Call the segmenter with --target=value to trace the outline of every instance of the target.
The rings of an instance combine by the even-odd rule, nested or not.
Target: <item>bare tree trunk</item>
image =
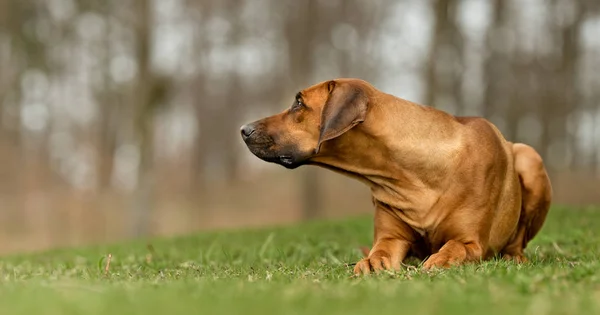
[[[241,106],[244,102],[240,97],[245,93],[241,91],[240,80],[238,73],[233,73],[230,81],[230,85],[225,110],[225,117],[221,120],[223,131],[222,135],[223,139],[222,143],[224,146],[222,151],[224,155],[224,164],[226,180],[227,183],[232,183],[237,179],[238,155],[235,149],[237,141],[236,143],[233,136],[237,136],[238,125],[239,121],[239,114],[242,109]]]
[[[8,93],[9,89],[8,85],[10,84],[9,79],[9,74],[4,72],[5,71],[0,71],[0,108],[1,106],[0,113],[0,141],[6,141],[5,135],[6,136],[3,123],[4,119],[5,110],[3,107],[6,106],[4,101]],[[10,28],[8,17],[8,12],[10,8],[9,0],[0,0],[0,36],[4,35],[6,37],[10,36],[9,32]],[[0,59],[0,69],[4,69],[9,64],[8,60]],[[0,46],[5,43],[0,42]]]
[[[196,195],[199,191],[203,191],[206,187],[206,178],[205,169],[209,153],[211,149],[209,136],[212,124],[217,123],[212,116],[211,109],[206,104],[212,104],[211,97],[206,88],[208,78],[204,72],[199,71],[195,76],[189,87],[193,100],[196,120],[198,125],[198,136],[195,142],[191,153],[192,157],[191,168],[192,174],[189,188],[190,196]],[[200,7],[194,12],[202,12],[192,16],[196,29],[201,30],[204,26],[204,16],[210,16],[215,11],[213,2],[206,2],[190,1],[188,5]],[[195,59],[200,61],[207,45],[204,35],[198,33],[194,35],[194,44]]]
[[[209,122],[206,111],[203,105],[208,100],[204,89],[204,79],[200,72],[195,79],[190,93],[194,94],[195,110],[195,114],[198,125],[198,136],[193,146],[191,167],[192,169],[192,173],[190,185],[190,192],[192,195],[204,188],[204,167],[206,162],[207,148],[206,138],[208,137],[207,125]]]
[[[590,168],[591,174],[595,174],[595,175],[600,177],[600,147],[595,147],[597,148],[592,148],[591,157],[590,164],[591,162]],[[593,127],[591,133],[594,135],[595,143],[600,143],[600,138],[596,139],[595,140],[597,134],[599,133],[596,131],[600,129],[600,125],[595,121],[593,124]],[[596,111],[597,115],[600,114],[600,105],[597,105]],[[596,94],[596,97],[600,97],[600,95]]]
[[[14,106],[11,112],[15,113],[12,117],[12,122],[10,130],[6,130],[6,135],[9,140],[17,150],[19,156],[18,161],[23,162],[23,155],[22,136],[20,122],[20,111],[21,92],[19,79],[19,75],[23,72],[24,64],[22,58],[26,53],[23,48],[23,44],[20,32],[20,22],[21,4],[17,3],[13,0],[4,0],[3,17],[6,32],[11,41],[11,52],[8,60],[11,65],[11,71],[3,71],[3,75],[7,75],[7,89],[5,97],[10,95],[10,100],[3,99],[4,103],[3,106]],[[8,12],[15,12],[9,15]],[[22,180],[22,175],[18,177]]]
[[[106,190],[110,186],[110,182],[113,169],[114,156],[116,148],[116,131],[118,126],[114,123],[118,120],[116,101],[112,94],[109,72],[111,56],[110,50],[111,46],[110,31],[108,28],[104,33],[102,58],[104,83],[98,97],[100,105],[100,115],[98,147],[97,161],[98,177],[98,189],[102,191]],[[104,18],[108,21],[112,13],[112,7],[110,1],[103,4]]]
[[[578,158],[578,151],[576,137],[569,131],[567,126],[568,122],[566,119],[568,115],[576,111],[581,100],[579,93],[575,84],[577,75],[577,71],[580,60],[580,48],[579,35],[581,27],[583,23],[583,8],[579,2],[575,1],[571,4],[575,7],[576,14],[573,23],[563,28],[562,33],[562,66],[561,68],[564,73],[564,85],[565,91],[564,95],[565,101],[564,130],[565,136],[565,140],[568,144],[572,155],[569,167],[572,171],[574,169]]]
[[[313,67],[312,42],[315,35],[315,22],[312,18],[318,14],[318,5],[316,0],[307,0],[301,3],[293,3],[294,7],[290,11],[294,13],[288,20],[287,30],[288,50],[290,54],[290,71],[293,75],[294,82],[294,86],[301,87],[308,86]],[[321,188],[318,174],[319,170],[314,167],[310,167],[304,170],[304,176],[301,183],[302,194],[300,199],[303,201],[302,212],[304,219],[312,219],[317,217],[322,211],[321,197],[320,192]]]
[[[505,71],[507,71],[509,63],[506,55],[498,50],[498,43],[502,37],[503,26],[506,25],[506,1],[502,0],[493,0],[493,20],[487,32],[487,41],[486,45],[489,52],[484,67],[486,88],[482,108],[483,116],[489,118],[496,114],[500,106],[497,104],[502,102],[503,92],[506,92],[508,82],[503,79]]]
[[[240,114],[243,110],[244,100],[252,98],[251,91],[242,90],[240,74],[235,71],[231,72],[224,108],[220,109],[222,118],[220,123],[222,130],[221,134],[223,138],[221,142],[222,149],[225,175],[227,184],[234,182],[237,178],[238,164],[239,156],[235,150],[237,146],[239,137],[238,131],[240,119]],[[231,41],[234,46],[239,45],[244,36],[244,25],[239,22],[241,13],[241,7],[233,2],[227,4],[230,8],[229,13],[232,17],[233,32]],[[239,60],[234,59],[233,62],[238,64]]]
[[[463,64],[463,39],[456,23],[458,1],[454,0],[437,0],[434,4],[434,32],[427,70],[427,81],[426,104],[433,106],[444,105],[438,104],[437,99],[441,94],[451,97],[457,110],[456,114],[460,114],[463,108],[462,99],[462,76],[461,76]],[[450,65],[442,68],[448,70],[440,72],[440,64]]]
[[[150,67],[150,61],[152,30],[152,9],[150,0],[136,0],[138,14],[139,20],[137,26],[137,48],[136,52],[138,65],[138,74],[135,92],[135,136],[139,147],[140,155],[140,159],[138,169],[138,186],[136,190],[134,202],[134,223],[133,232],[135,236],[143,236],[147,234],[148,230],[148,223],[153,211],[154,201],[152,200],[154,188],[153,155],[153,113],[152,109],[154,101],[152,98],[153,79]]]
[[[575,78],[579,53],[579,31],[581,24],[581,20],[580,16],[581,12],[577,2],[571,2],[575,7],[576,16],[572,23],[563,26],[553,25],[552,34],[557,42],[562,43],[554,54],[557,54],[552,60],[556,63],[556,67],[551,67],[557,70],[541,70],[541,77],[550,84],[545,84],[547,90],[539,107],[543,121],[543,128],[541,150],[544,157],[548,155],[550,146],[556,141],[567,141],[570,139],[567,128],[567,118],[574,108],[574,104],[577,100],[576,96]],[[554,161],[560,161],[559,167],[565,167],[567,157],[566,152],[567,146],[564,146],[563,150],[552,152]],[[554,165],[550,165],[551,171]]]

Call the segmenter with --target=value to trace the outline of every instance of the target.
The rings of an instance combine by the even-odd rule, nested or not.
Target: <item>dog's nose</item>
[[[248,124],[241,126],[241,134],[243,139],[247,139],[251,135],[254,133],[255,129],[252,125]]]

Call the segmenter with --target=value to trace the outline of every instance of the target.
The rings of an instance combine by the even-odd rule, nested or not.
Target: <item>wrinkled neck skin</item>
[[[420,225],[417,221],[430,209],[450,183],[450,170],[457,169],[451,165],[459,162],[458,151],[460,144],[460,125],[452,119],[447,119],[448,114],[397,98],[391,95],[384,94],[379,96],[377,101],[369,104],[379,104],[370,108],[365,121],[341,136],[323,144],[318,155],[311,158],[308,164],[320,166],[360,180],[369,186],[375,200],[402,212],[412,213],[407,220],[414,221],[412,225]]]

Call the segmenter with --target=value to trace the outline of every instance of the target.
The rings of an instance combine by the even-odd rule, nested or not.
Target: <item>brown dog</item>
[[[387,269],[399,269],[403,260],[410,255],[425,260],[424,268],[443,267],[487,259],[497,255],[520,262],[526,261],[524,250],[527,244],[541,229],[549,209],[552,192],[550,181],[541,158],[531,146],[506,141],[497,128],[486,119],[474,117],[456,117],[431,107],[416,104],[379,91],[367,82],[356,79],[338,79],[314,85],[298,93],[291,107],[280,113],[241,127],[242,137],[250,151],[262,160],[279,164],[291,169],[303,165],[317,165],[360,180],[370,186],[375,207],[374,244],[367,257],[356,264],[354,272],[358,274]]]

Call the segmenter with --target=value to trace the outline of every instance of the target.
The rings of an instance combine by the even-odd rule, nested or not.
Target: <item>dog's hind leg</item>
[[[511,260],[518,262],[523,262],[528,261],[524,255],[524,250],[530,240],[534,238],[541,229],[545,221],[550,205],[552,197],[552,189],[550,181],[541,157],[533,148],[527,145],[519,143],[513,144],[513,152],[515,164],[515,169],[520,181],[522,192],[522,208],[517,230],[514,236],[508,244],[501,252],[504,259]]]

